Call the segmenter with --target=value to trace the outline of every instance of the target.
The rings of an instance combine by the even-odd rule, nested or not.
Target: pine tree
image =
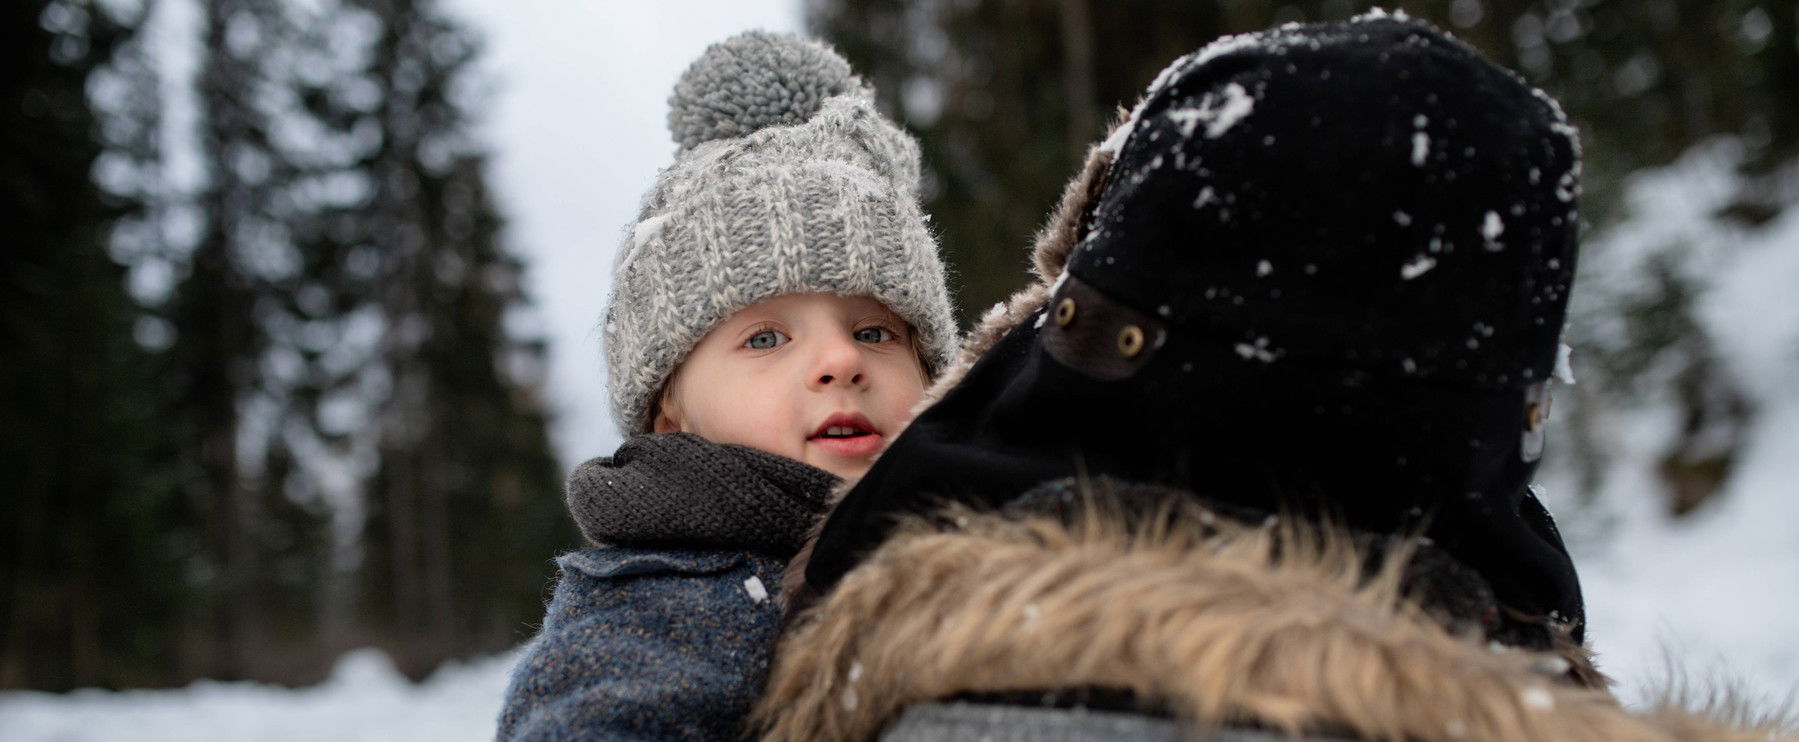
[[[295,105],[287,62],[294,58],[297,32],[284,4],[274,0],[206,0],[203,4],[202,59],[197,92],[201,120],[199,154],[208,178],[189,206],[200,218],[199,238],[182,257],[183,276],[165,307],[176,338],[168,354],[175,432],[185,467],[181,483],[203,524],[202,547],[193,564],[204,589],[190,660],[204,676],[298,681],[320,677],[325,666],[310,638],[326,547],[325,514],[320,503],[303,498],[311,472],[300,471],[296,437],[303,437],[305,410],[297,406],[291,389],[305,382],[306,367],[298,350],[305,329],[289,310],[304,268],[290,228],[304,204],[295,197],[301,155],[282,141],[280,125],[295,126]]]
[[[545,415],[535,394],[542,382],[542,342],[512,337],[506,319],[527,309],[520,264],[500,243],[501,224],[485,182],[485,158],[468,132],[467,69],[479,51],[475,37],[446,19],[433,2],[407,0],[366,0],[355,5],[378,19],[380,31],[370,57],[369,77],[378,81],[380,144],[364,164],[374,191],[362,211],[365,236],[381,246],[373,302],[387,326],[374,365],[390,389],[371,412],[378,463],[368,485],[369,518],[363,539],[367,596],[402,670],[419,674],[451,655],[500,649],[518,641],[516,627],[539,616],[549,557],[575,543],[559,502],[559,470],[547,444]]]
[[[171,451],[160,445],[159,392],[152,375],[153,358],[133,337],[143,314],[125,291],[124,272],[108,252],[115,226],[134,217],[144,204],[100,188],[89,176],[98,168],[117,174],[129,170],[125,153],[99,167],[109,148],[133,143],[129,125],[106,133],[87,93],[119,65],[142,65],[134,35],[142,16],[115,4],[40,0],[7,4],[4,51],[10,72],[0,83],[0,201],[9,233],[0,299],[1,388],[9,402],[0,424],[0,476],[8,483],[0,504],[0,606],[0,688],[65,689],[78,686],[123,686],[166,682],[184,589],[179,555],[165,538],[179,534],[180,509],[171,479]]]

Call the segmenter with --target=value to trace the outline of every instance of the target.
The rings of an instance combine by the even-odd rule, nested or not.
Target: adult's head
[[[1219,40],[1166,68],[1127,120],[1093,155],[1039,244],[1039,269],[1052,285],[1027,291],[996,324],[1013,323],[891,448],[828,520],[805,573],[812,586],[825,590],[881,538],[895,514],[923,511],[941,498],[997,504],[1048,478],[1095,473],[1178,486],[1217,500],[1320,514],[1360,529],[1389,532],[1418,529],[1481,574],[1510,609],[1563,622],[1578,636],[1582,610],[1576,577],[1550,518],[1526,488],[1541,453],[1541,430],[1576,254],[1578,143],[1553,100],[1425,23],[1377,14],[1338,24],[1296,25]]]

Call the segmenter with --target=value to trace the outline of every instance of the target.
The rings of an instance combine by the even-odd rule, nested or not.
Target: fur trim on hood
[[[914,414],[928,407],[959,383],[972,364],[1008,331],[1045,306],[1055,283],[1074,248],[1087,233],[1094,208],[1115,153],[1101,144],[1090,148],[1080,172],[1067,183],[1056,208],[1036,235],[1032,252],[1032,270],[1035,280],[983,315],[965,337],[950,362],[914,408]],[[1113,128],[1124,125],[1124,113],[1121,109]]]
[[[1197,728],[1256,724],[1295,735],[1324,733],[1373,740],[1494,740],[1583,742],[1605,740],[1799,740],[1776,725],[1743,724],[1670,708],[1626,712],[1606,690],[1579,682],[1596,679],[1584,651],[1568,645],[1559,653],[1489,648],[1482,638],[1448,631],[1401,594],[1406,553],[1391,554],[1371,571],[1349,537],[1278,527],[1241,525],[1192,503],[1175,506],[1174,516],[1132,521],[1094,509],[1070,520],[950,511],[940,520],[910,522],[818,604],[795,618],[779,648],[755,721],[766,742],[871,740],[908,705],[970,694],[1091,688],[1123,690]]]

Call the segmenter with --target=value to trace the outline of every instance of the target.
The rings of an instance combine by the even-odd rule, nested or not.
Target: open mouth
[[[866,456],[877,452],[882,448],[884,439],[879,429],[860,414],[838,413],[829,417],[809,436],[808,441],[838,455],[847,456]]]
[[[867,418],[859,414],[845,413],[838,413],[832,415],[819,426],[809,438],[814,439],[847,439],[873,435],[878,436],[880,432]]]

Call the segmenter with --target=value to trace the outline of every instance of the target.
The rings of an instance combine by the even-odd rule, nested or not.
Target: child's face
[[[875,299],[818,293],[784,295],[744,308],[711,330],[676,370],[661,400],[653,428],[657,432],[692,432],[716,443],[739,444],[799,460],[848,479],[864,474],[879,452],[910,420],[909,410],[921,397],[927,380],[912,344],[908,325]]]

